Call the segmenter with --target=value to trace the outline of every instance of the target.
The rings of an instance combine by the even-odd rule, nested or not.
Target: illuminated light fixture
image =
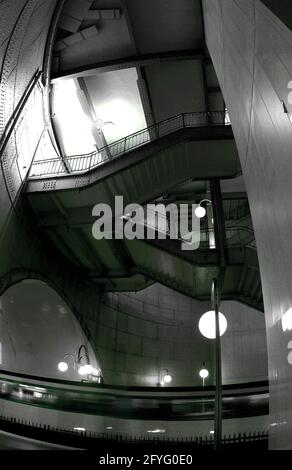
[[[206,338],[211,339],[215,339],[216,337],[216,328],[215,315],[215,311],[209,311],[202,316],[199,322],[199,329],[202,335]],[[222,313],[219,312],[219,328],[220,336],[223,336],[227,329],[227,321],[225,317]]]
[[[34,392],[33,393],[33,397],[36,398],[42,398],[43,394],[42,396],[42,393],[36,391]]]
[[[210,433],[212,435],[216,434],[215,433],[214,430],[211,430]]]
[[[111,426],[106,427],[107,430],[112,430],[114,428]]]
[[[205,385],[205,381],[209,376],[209,372],[205,367],[205,363],[203,363],[203,366],[199,373],[200,378],[203,380],[203,388]]]
[[[168,373],[164,378],[164,382],[167,384],[171,383],[172,382],[172,378]]]
[[[290,331],[292,330],[292,308],[289,308],[286,313],[283,315],[281,320],[283,332]]]
[[[161,386],[168,385],[172,382],[172,377],[169,373],[168,369],[164,369],[161,374],[160,384]]]
[[[93,369],[91,365],[89,364],[85,364],[87,365],[83,365],[79,367],[78,371],[79,375],[83,376],[85,375],[89,375],[91,374]]]
[[[83,427],[74,427],[73,430],[79,432],[84,432],[87,430]]]
[[[212,205],[211,201],[207,199],[201,201],[199,206],[196,208],[195,212],[196,218],[197,216],[200,220],[201,219],[205,217],[207,213],[206,209],[202,206],[203,203],[207,203],[207,205]]]
[[[62,361],[58,363],[58,370],[61,372],[65,372],[68,370],[69,366],[67,362],[65,362],[68,357],[73,358],[73,367],[75,371],[77,369],[79,375],[84,376],[91,376],[95,375],[96,376],[101,377],[101,370],[97,368],[92,368],[94,367],[90,364],[89,355],[86,347],[84,344],[79,347],[77,356],[70,353],[65,355]]]
[[[199,375],[203,381],[203,386],[205,385],[205,381],[209,376],[209,371],[206,369],[204,368],[200,370]]]
[[[66,372],[68,369],[68,363],[63,361],[61,362],[59,362],[58,367],[59,371],[62,372]]]
[[[208,378],[209,374],[208,370],[204,369],[202,369],[199,374],[202,379],[204,379]]]
[[[202,217],[203,219],[206,215],[206,209],[204,207],[200,206],[197,209],[196,207],[195,214],[196,216],[201,219]]]

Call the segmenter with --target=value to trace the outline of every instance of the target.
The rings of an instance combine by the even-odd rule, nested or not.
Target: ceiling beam
[[[78,67],[64,71],[59,75],[55,75],[52,80],[52,84],[60,80],[66,78],[74,78],[90,76],[111,71],[119,70],[136,67],[143,67],[166,62],[184,60],[200,60],[204,57],[204,53],[203,49],[191,49],[189,50],[175,51],[136,55],[128,57],[107,61],[100,62]]]
[[[138,75],[137,84],[144,113],[147,127],[151,127],[155,122],[154,114],[146,76],[143,66],[138,63],[136,63],[135,67]],[[140,55],[141,52],[137,43],[135,32],[133,24],[133,19],[131,16],[128,6],[127,0],[121,0],[121,2],[126,20],[127,25],[132,44],[136,55]]]

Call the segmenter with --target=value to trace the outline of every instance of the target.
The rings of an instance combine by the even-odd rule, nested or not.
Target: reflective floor
[[[0,431],[0,450],[61,450],[72,449],[70,448],[56,445],[48,443],[44,443],[36,441],[26,438],[15,436],[15,435]]]

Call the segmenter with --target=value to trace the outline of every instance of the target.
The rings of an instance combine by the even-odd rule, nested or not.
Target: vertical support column
[[[212,285],[212,303],[215,314],[216,335],[215,344],[215,369],[216,373],[215,394],[215,425],[214,446],[214,450],[219,450],[221,445],[222,435],[222,374],[221,351],[221,339],[220,334],[219,313],[220,297],[219,292],[219,288],[217,279],[214,279]]]
[[[213,209],[215,233],[216,246],[219,253],[219,266],[220,266],[218,279],[214,279],[212,283],[212,306],[215,313],[215,327],[216,331],[215,348],[215,373],[216,377],[215,388],[215,426],[214,449],[219,451],[222,438],[222,374],[221,351],[220,325],[219,322],[219,309],[221,297],[221,292],[224,280],[225,269],[227,264],[226,235],[220,181],[216,179],[210,182],[210,186]]]
[[[216,247],[219,253],[220,263],[220,268],[225,268],[228,261],[228,256],[226,248],[227,245],[224,215],[221,190],[220,181],[217,179],[215,179],[210,181],[211,198],[212,202],[214,219],[215,237],[216,243]]]

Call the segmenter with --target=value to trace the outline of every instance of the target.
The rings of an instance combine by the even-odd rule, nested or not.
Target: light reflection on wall
[[[85,82],[92,101],[97,119],[101,119],[103,122],[112,121],[115,126],[106,126],[102,129],[108,144],[141,130],[147,127],[144,112],[137,83],[138,77],[135,67],[123,70],[101,73],[94,76],[86,77]]]
[[[282,316],[282,320],[281,318],[283,332],[290,331],[292,330],[292,308],[289,308],[286,313]]]
[[[92,124],[89,119],[85,114],[78,98],[76,85],[74,79],[67,79],[69,80],[60,81],[55,84],[53,88],[52,107],[53,115],[53,119],[60,142],[66,155],[72,155],[89,153],[95,150],[95,142],[91,130]]]
[[[92,117],[87,115],[78,96],[78,87],[74,79],[66,79],[58,81],[53,85],[52,98],[52,116],[60,143],[66,156],[90,153],[96,149],[96,142],[93,135],[92,128],[100,123],[107,144],[111,143],[146,128],[147,126],[137,83],[138,77],[135,68],[98,74],[97,75],[83,78],[90,98],[89,109],[92,105]],[[110,122],[115,125],[101,125]]]

